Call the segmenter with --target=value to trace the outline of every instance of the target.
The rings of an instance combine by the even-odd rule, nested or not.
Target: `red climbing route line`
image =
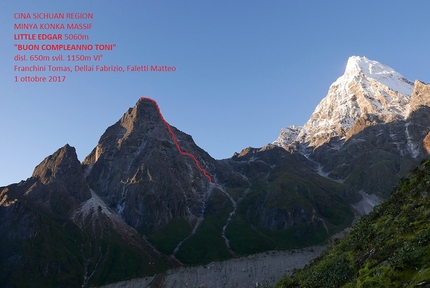
[[[163,121],[172,137],[176,146],[178,150],[181,155],[185,155],[191,157],[194,161],[197,167],[210,181],[212,184],[212,179],[203,168],[199,165],[198,161],[194,155],[186,152],[183,152],[180,147],[178,143],[175,135],[167,121],[163,117],[157,102],[154,100],[150,98],[144,97],[140,97],[140,101],[144,101],[145,100],[153,102],[155,104],[162,122]]]

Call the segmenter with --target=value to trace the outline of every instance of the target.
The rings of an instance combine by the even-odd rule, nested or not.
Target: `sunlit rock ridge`
[[[355,123],[360,120],[366,122],[368,126],[378,123],[388,123],[396,120],[405,119],[409,112],[410,97],[415,83],[407,79],[390,67],[364,57],[352,56],[348,60],[344,74],[335,81],[330,87],[327,95],[317,106],[309,119],[303,127],[293,126],[282,129],[279,137],[272,144],[291,149],[292,144],[297,143],[303,144],[307,147],[318,147],[330,141],[333,137],[348,138],[348,133]]]

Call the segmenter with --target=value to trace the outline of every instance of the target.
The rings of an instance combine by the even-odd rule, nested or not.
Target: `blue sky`
[[[107,127],[113,124],[142,96],[151,97],[157,101],[166,120],[172,125],[193,136],[196,143],[216,159],[227,158],[246,147],[260,147],[276,139],[282,127],[304,124],[318,103],[326,94],[331,83],[343,74],[348,57],[353,55],[364,56],[390,66],[410,80],[418,79],[430,83],[430,34],[429,1],[259,1],[212,1],[80,0],[68,1],[46,0],[1,0],[0,5],[0,123],[1,127],[0,156],[0,186],[16,182],[31,176],[34,167],[46,157],[67,143],[76,148],[80,161],[90,153]],[[59,20],[17,20],[12,16],[18,12],[63,12],[94,12],[94,19],[73,22],[92,22],[92,30],[71,31],[91,37],[86,41],[70,41],[66,44],[91,44],[98,43],[117,44],[113,51],[105,51],[100,65],[167,65],[176,67],[175,73],[125,73],[79,72],[68,73],[65,83],[14,83],[14,75],[44,76],[57,74],[39,72],[17,73],[13,71],[14,65],[55,64],[51,62],[39,63],[32,62],[16,63],[12,58],[18,54],[34,54],[17,51],[13,44],[33,42],[12,40],[16,33],[41,33],[40,30],[13,30],[13,23],[67,23]],[[60,54],[98,55],[98,51],[64,51]],[[64,61],[61,66],[92,65],[96,62],[79,63]],[[35,51],[35,54],[53,56],[61,52]],[[46,32],[63,34],[71,32],[50,30]]]

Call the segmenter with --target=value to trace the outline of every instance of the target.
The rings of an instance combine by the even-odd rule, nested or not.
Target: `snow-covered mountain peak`
[[[348,60],[345,71],[344,75],[339,78],[334,84],[338,84],[341,82],[349,82],[355,79],[363,77],[363,75],[366,77],[371,78],[393,90],[398,92],[402,94],[410,96],[412,92],[413,86],[413,82],[410,81],[397,72],[392,68],[386,65],[379,63],[378,61],[370,60],[366,57],[355,56],[351,56]]]
[[[374,60],[370,60],[366,57],[355,56],[351,56],[348,60],[345,71],[345,75],[346,74],[357,72],[362,72],[367,76],[372,78],[377,77],[377,75],[398,73],[395,70]]]
[[[396,120],[405,119],[409,111],[409,104],[414,84],[390,67],[365,57],[353,56],[348,59],[344,75],[340,77],[330,86],[327,96],[318,104],[310,118],[301,129],[290,127],[282,129],[279,138],[272,143],[285,148],[289,147],[294,143],[301,143],[311,147],[317,147],[329,141],[334,137],[341,139],[347,139],[350,131],[357,121],[361,121],[362,125],[368,126],[380,122],[387,123]]]

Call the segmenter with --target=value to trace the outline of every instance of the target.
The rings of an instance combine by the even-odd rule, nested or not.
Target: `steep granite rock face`
[[[202,217],[205,202],[209,194],[210,181],[198,168],[193,158],[180,153],[172,136],[169,132],[167,124],[163,120],[155,102],[143,99],[138,101],[134,107],[129,109],[117,123],[107,129],[100,139],[99,144],[85,160],[83,164],[87,166],[87,181],[95,192],[130,225],[145,233],[154,232],[168,224],[174,218],[186,219],[190,223]],[[195,145],[191,137],[175,128],[170,126],[182,151],[193,154],[201,167],[206,170],[208,174],[214,175],[216,163],[207,153]]]

